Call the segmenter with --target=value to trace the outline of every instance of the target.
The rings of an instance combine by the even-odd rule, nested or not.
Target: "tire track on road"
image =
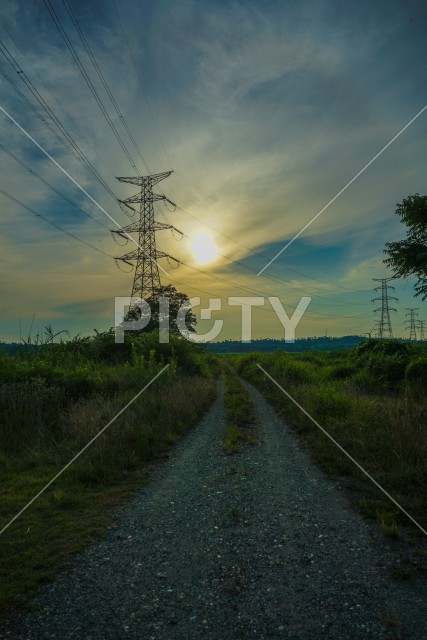
[[[41,589],[34,602],[35,610],[24,616],[18,627],[12,622],[0,637],[36,640],[51,638],[105,640],[119,637],[142,640],[231,640],[235,638],[329,640],[348,638],[427,638],[426,624],[421,620],[422,596],[414,587],[392,583],[387,566],[395,559],[377,530],[352,510],[344,494],[312,464],[289,430],[255,389],[246,385],[256,405],[258,438],[255,445],[247,445],[234,455],[226,454],[220,443],[225,421],[222,383],[218,383],[218,397],[199,425],[175,447],[166,461],[156,464],[149,483],[117,516],[117,525],[106,538],[76,557],[69,568],[55,582]],[[382,619],[392,611],[398,611],[402,625],[389,629]]]

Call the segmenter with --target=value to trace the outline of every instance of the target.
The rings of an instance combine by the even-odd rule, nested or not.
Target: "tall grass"
[[[366,478],[299,408],[273,385],[256,366],[258,362],[314,418],[423,526],[427,527],[427,466],[426,462],[427,440],[427,402],[425,376],[427,364],[423,349],[399,347],[394,352],[391,344],[386,343],[386,349],[372,341],[371,347],[350,352],[316,354],[314,362],[305,355],[280,353],[240,356],[234,360],[239,372],[258,387],[268,397],[308,446],[313,458],[327,472],[356,479],[361,505],[366,512],[377,517],[384,530],[397,531],[388,520],[404,525],[411,524]]]
[[[29,509],[0,536],[0,613],[12,603],[25,602],[24,594],[30,594],[42,580],[50,579],[71,554],[82,548],[109,525],[111,509],[145,481],[147,462],[165,453],[200,417],[214,399],[219,368],[215,357],[188,343],[173,338],[169,345],[159,345],[155,334],[132,337],[123,345],[115,345],[112,334],[108,332],[94,337],[29,350],[12,357],[0,355],[0,528],[4,525],[168,363],[169,367],[150,388],[136,400]]]
[[[256,439],[254,426],[255,418],[255,409],[253,401],[236,373],[223,358],[221,368],[223,377],[225,413],[226,420],[225,431],[223,441],[223,447],[229,453],[234,453],[238,451],[242,444],[247,443],[254,444]]]

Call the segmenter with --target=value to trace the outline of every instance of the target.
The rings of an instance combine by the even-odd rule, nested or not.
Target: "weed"
[[[425,392],[425,347],[390,341],[370,341],[353,350],[338,353],[318,352],[313,361],[304,354],[276,353],[261,353],[237,356],[230,358],[242,376],[257,386],[307,445],[314,460],[328,473],[347,476],[355,492],[360,494],[359,508],[365,515],[376,519],[386,535],[396,536],[400,525],[410,523],[390,512],[390,503],[385,496],[375,491],[367,479],[320,430],[315,427],[309,418],[282,393],[258,369],[257,364],[263,366],[290,394],[355,459],[423,526],[427,526],[427,510],[426,493],[421,490],[427,480],[427,468],[425,464],[427,399]]]
[[[215,374],[218,368],[213,358],[199,349],[173,338],[169,345],[156,345],[156,335],[147,335],[133,339],[120,352],[108,332],[93,339],[73,339],[67,343],[51,344],[0,359],[0,467],[2,478],[2,523],[6,524],[65,464],[97,434],[100,430],[163,366],[164,358],[168,358],[171,366],[156,383],[100,436],[86,452],[1,535],[0,546],[0,614],[13,604],[23,605],[41,582],[50,579],[77,552],[104,532],[109,525],[111,511],[146,481],[146,468],[141,465],[162,455],[196,422],[214,399],[216,386]]]
[[[229,455],[236,452],[240,449],[241,431],[235,425],[231,424],[226,427],[225,431],[226,435],[223,440],[222,445]]]
[[[396,519],[398,512],[391,513],[383,508],[382,510],[377,512],[377,519],[379,523],[382,530],[386,536],[393,537],[397,536],[398,532],[398,525]]]
[[[236,453],[244,443],[251,444],[255,444],[256,440],[256,434],[253,425],[255,421],[255,415],[254,404],[247,391],[234,370],[229,366],[223,362],[222,370],[224,383],[224,399],[227,422],[224,432],[222,444],[228,453]]]

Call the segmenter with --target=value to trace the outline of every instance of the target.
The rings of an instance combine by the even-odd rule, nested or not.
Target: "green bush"
[[[379,388],[378,381],[376,377],[369,371],[365,369],[357,370],[351,378],[351,382],[355,389],[363,393],[377,393]]]
[[[406,368],[405,373],[405,380],[408,385],[427,388],[427,358],[419,358],[409,363]]]
[[[415,349],[413,345],[395,340],[389,340],[371,339],[361,343],[353,350],[356,357],[375,354],[373,355],[396,356],[409,357],[413,354]]]
[[[376,380],[379,387],[387,391],[397,391],[404,378],[406,367],[417,352],[415,347],[411,344],[390,340],[368,340],[354,349],[353,354],[355,365],[357,368],[366,370]],[[363,379],[362,375],[359,379]]]
[[[311,400],[312,410],[319,421],[326,420],[332,418],[338,418],[343,417],[350,411],[352,402],[350,397],[343,391],[334,387],[330,384],[326,385],[318,386],[311,392]]]
[[[345,380],[351,378],[355,373],[355,367],[348,365],[343,364],[339,365],[331,366],[326,369],[326,377],[332,380]]]

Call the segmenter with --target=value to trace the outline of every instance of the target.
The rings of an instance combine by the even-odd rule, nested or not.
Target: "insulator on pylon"
[[[167,261],[169,265],[172,269],[177,269],[180,265],[180,261],[177,259],[170,256],[168,256],[167,259]]]
[[[181,241],[184,237],[184,233],[174,227],[172,227],[171,230],[172,235],[176,241]]]
[[[119,245],[120,246],[125,246],[128,244],[129,240],[129,238],[121,233],[117,232],[113,230],[112,232],[111,230],[111,234],[115,243]],[[125,241],[122,244],[118,239],[119,237]]]
[[[127,260],[123,260],[116,258],[114,259],[115,263],[118,269],[124,273],[130,273],[133,271],[134,267],[131,263],[126,261]],[[120,265],[120,263],[125,263],[130,266],[130,269],[128,270],[123,269]]]

